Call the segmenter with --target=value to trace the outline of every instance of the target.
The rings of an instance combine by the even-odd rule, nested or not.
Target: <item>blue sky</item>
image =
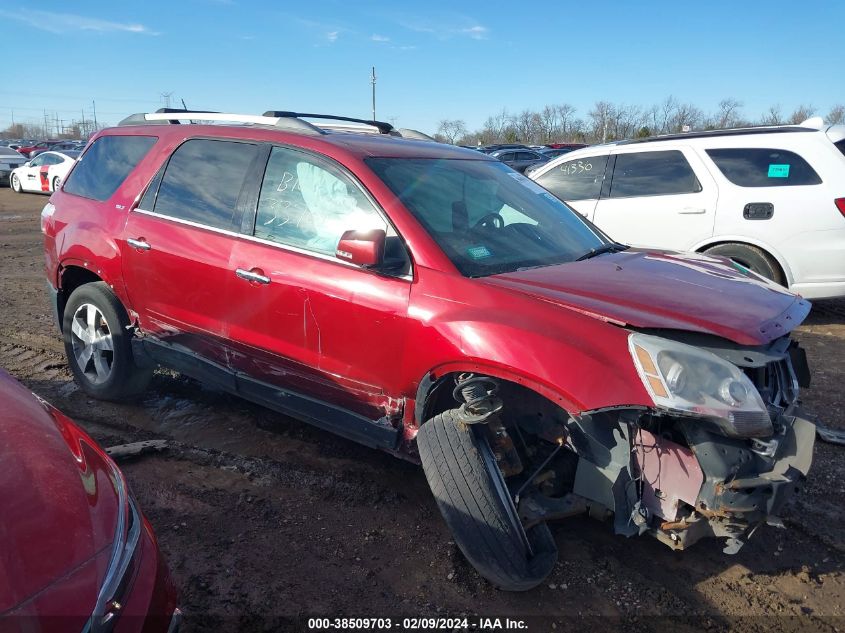
[[[743,115],[755,119],[775,102],[787,113],[800,103],[812,103],[823,115],[833,104],[845,102],[844,2],[761,2],[649,2],[446,2],[357,2],[326,0],[293,3],[238,0],[146,0],[142,2],[22,2],[6,0],[0,6],[0,40],[5,62],[0,89],[0,130],[15,120],[39,120],[44,109],[62,119],[89,117],[94,99],[99,120],[114,123],[127,114],[161,107],[168,92],[174,105],[184,98],[189,107],[255,113],[274,108],[368,117],[370,113],[370,66],[377,71],[377,117],[432,133],[441,118],[462,119],[473,129],[504,107],[512,112],[565,102],[575,106],[583,118],[598,99],[648,106],[670,95],[708,111],[729,96],[744,103]]]

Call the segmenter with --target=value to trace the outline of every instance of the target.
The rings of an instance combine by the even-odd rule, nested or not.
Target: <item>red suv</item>
[[[82,388],[93,397],[118,400],[141,392],[159,364],[356,441],[421,462],[440,508],[467,559],[496,586],[513,590],[533,588],[550,572],[558,552],[546,522],[584,512],[611,521],[617,534],[649,533],[677,550],[709,535],[726,539],[725,552],[735,553],[757,526],[775,516],[810,467],[815,429],[798,408],[798,388],[810,381],[806,356],[789,334],[811,310],[808,302],[725,258],[627,247],[616,243],[541,187],[486,154],[401,136],[416,136],[379,122],[307,123],[333,117],[270,111],[262,116],[169,111],[129,117],[120,126],[99,132],[42,214],[48,277],[71,368]]]

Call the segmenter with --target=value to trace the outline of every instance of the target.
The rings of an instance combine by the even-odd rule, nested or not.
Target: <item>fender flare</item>
[[[435,386],[439,385],[445,376],[457,373],[476,373],[521,385],[537,393],[559,406],[571,415],[575,415],[583,410],[583,406],[576,401],[572,395],[565,392],[556,387],[513,370],[512,368],[478,361],[464,359],[442,363],[431,369],[419,380],[414,405],[414,422],[419,426],[425,422],[425,411],[427,402]]]
[[[717,244],[726,243],[743,243],[760,248],[774,258],[783,272],[789,287],[795,282],[794,275],[787,261],[781,253],[774,247],[768,243],[746,235],[741,235],[727,234],[725,235],[715,235],[707,238],[691,246],[689,250],[696,252],[701,252],[708,248]]]

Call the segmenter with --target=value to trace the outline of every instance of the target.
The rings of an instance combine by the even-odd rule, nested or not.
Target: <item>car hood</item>
[[[0,570],[0,614],[26,602],[57,581],[75,577],[93,559],[112,545],[117,520],[118,500],[111,469],[94,441],[66,418],[38,399],[0,370],[0,405],[3,411],[0,417]],[[81,611],[94,605],[78,604]],[[98,572],[102,578],[105,568]],[[102,565],[107,565],[107,555]]]
[[[582,261],[484,277],[486,283],[514,290],[596,318],[635,328],[685,330],[715,335],[745,345],[762,345],[790,331],[804,320],[811,308],[808,301],[724,258],[698,254],[636,249],[629,249],[622,252],[602,255]]]

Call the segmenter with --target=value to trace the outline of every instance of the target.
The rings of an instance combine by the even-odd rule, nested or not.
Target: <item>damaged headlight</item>
[[[769,413],[759,393],[751,381],[739,368],[711,353],[696,347],[654,336],[632,333],[629,338],[629,347],[634,363],[645,386],[657,407],[677,414],[702,416],[714,423],[726,435],[734,437],[767,437],[772,435],[773,429]]]

